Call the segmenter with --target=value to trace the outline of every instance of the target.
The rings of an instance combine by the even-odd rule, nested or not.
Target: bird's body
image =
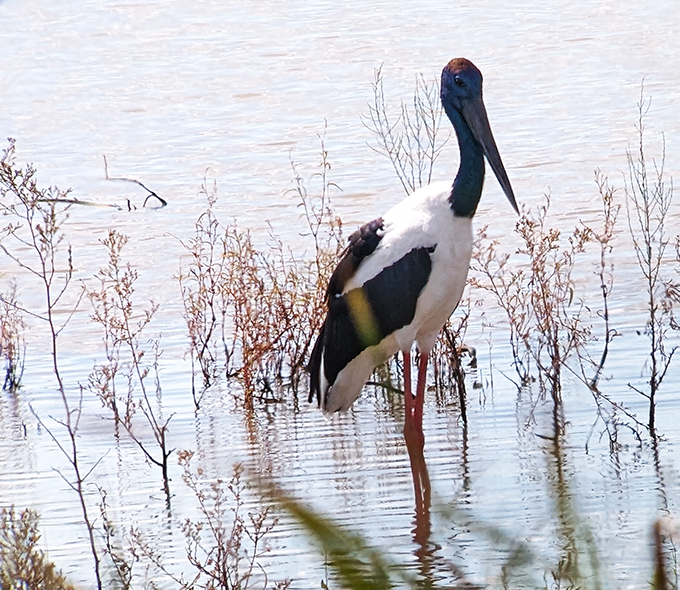
[[[465,286],[472,249],[472,221],[481,193],[484,176],[484,155],[488,159],[511,203],[516,208],[514,197],[489,127],[481,97],[481,74],[469,60],[459,59],[450,61],[442,75],[442,103],[458,137],[461,158],[459,170],[452,186],[449,182],[433,183],[414,192],[387,212],[384,216],[363,226],[350,237],[349,246],[330,280],[327,293],[328,313],[312,353],[309,366],[311,382],[310,401],[315,394],[321,407],[327,412],[346,410],[359,396],[364,385],[375,368],[400,350],[404,356],[407,420],[410,413],[421,419],[428,355],[441,329],[460,301]],[[410,353],[413,343],[417,344],[421,356],[415,407],[410,387]]]
[[[339,374],[322,401],[322,407],[328,412],[346,410],[356,400],[375,367],[383,363],[397,352],[410,349],[415,341],[421,353],[430,351],[441,328],[460,301],[467,274],[472,246],[471,219],[452,217],[448,200],[451,188],[450,183],[442,182],[428,185],[413,193],[390,210],[382,219],[381,239],[374,252],[364,259],[337,297],[342,297],[379,279],[386,269],[393,269],[395,276],[384,280],[394,284],[383,297],[400,299],[400,309],[408,308],[407,317],[394,319],[393,323],[404,325],[382,336],[376,343],[366,347],[359,340],[357,348],[363,348]],[[405,292],[399,288],[408,279],[400,276],[399,262],[415,256],[414,251],[430,261],[429,269],[421,262],[423,286],[416,284]],[[387,301],[376,303],[381,308],[377,313],[391,309]],[[411,271],[410,265],[402,263],[402,274]]]

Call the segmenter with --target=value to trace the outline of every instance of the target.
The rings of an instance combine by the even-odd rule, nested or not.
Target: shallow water
[[[417,74],[434,79],[450,58],[465,54],[485,75],[485,100],[495,137],[519,202],[535,207],[547,191],[552,194],[551,222],[568,232],[580,218],[592,223],[599,210],[593,171],[599,167],[621,191],[628,147],[635,146],[640,86],[652,101],[644,123],[649,150],[658,161],[665,138],[667,176],[676,176],[680,163],[680,120],[676,109],[680,66],[680,11],[674,1],[542,3],[429,3],[426,9],[408,2],[235,2],[155,3],[93,2],[50,5],[33,1],[4,0],[1,4],[0,134],[17,139],[18,161],[35,163],[40,184],[73,188],[73,196],[100,203],[135,204],[135,212],[86,207],[72,209],[65,230],[74,252],[76,277],[91,284],[106,255],[98,241],[113,227],[131,237],[124,254],[137,271],[140,302],[152,298],[159,306],[148,336],[161,338],[163,414],[171,417],[170,446],[193,451],[207,478],[228,479],[237,460],[254,472],[272,473],[288,491],[341,523],[359,531],[413,574],[450,584],[452,562],[477,583],[495,583],[508,552],[487,532],[490,526],[527,543],[537,555],[532,573],[539,584],[569,544],[567,515],[560,520],[557,499],[567,497],[595,537],[606,587],[640,587],[651,578],[649,531],[655,517],[678,511],[678,364],[670,369],[658,402],[658,428],[665,435],[657,452],[621,428],[619,450],[611,452],[590,393],[568,376],[564,392],[567,433],[558,452],[547,440],[553,429],[551,406],[532,391],[515,388],[506,328],[491,299],[479,292],[466,342],[478,349],[480,372],[469,379],[468,428],[463,430],[456,400],[425,402],[425,453],[433,504],[418,519],[400,397],[369,389],[348,414],[328,420],[301,398],[263,407],[248,421],[233,400],[239,389],[225,382],[210,390],[199,413],[193,411],[188,343],[176,275],[187,259],[182,248],[206,202],[199,189],[204,178],[218,182],[217,215],[225,223],[235,219],[264,243],[269,226],[298,252],[311,248],[292,187],[291,158],[314,187],[322,134],[332,167],[333,203],[348,229],[383,212],[404,195],[388,161],[366,146],[374,140],[360,120],[372,98],[373,71],[382,65],[389,100],[410,100]],[[59,473],[69,478],[68,464],[31,411],[47,422],[61,417],[44,325],[28,319],[26,371],[20,393],[0,396],[0,506],[34,507],[41,515],[42,542],[52,560],[82,588],[93,586],[92,566],[75,496]],[[138,449],[124,437],[118,446],[98,401],[85,395],[80,435],[83,465],[95,466],[86,491],[94,511],[103,487],[114,520],[140,527],[178,571],[186,565],[180,522],[198,512],[173,460],[171,513],[167,513],[157,468],[146,465]],[[645,386],[644,296],[622,213],[618,227],[612,321],[621,335],[613,344],[602,387],[607,394],[644,418],[647,402],[627,385]],[[285,516],[271,535],[272,550],[261,561],[271,580],[291,578],[293,588],[316,588],[327,574],[322,559],[291,520]],[[62,366],[69,392],[76,396],[96,360],[102,360],[101,335],[86,304],[60,336]],[[512,249],[514,217],[493,177],[488,181],[476,221]],[[140,208],[146,194],[134,185],[105,181],[103,154],[111,175],[138,178],[170,203],[163,209]],[[43,304],[29,276],[3,261],[4,280],[17,276],[21,303],[38,311]],[[452,178],[457,165],[457,147],[451,141],[436,164],[436,179]],[[589,258],[583,260],[579,285],[594,299],[597,295]],[[677,203],[669,219],[669,234],[677,235],[680,222]]]

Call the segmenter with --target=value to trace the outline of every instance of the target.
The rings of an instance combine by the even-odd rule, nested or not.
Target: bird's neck
[[[452,113],[447,112],[456,132],[460,153],[460,164],[453,185],[449,200],[454,216],[471,218],[475,214],[481,195],[485,171],[484,156],[481,146],[474,137],[469,127],[457,111],[451,109]]]

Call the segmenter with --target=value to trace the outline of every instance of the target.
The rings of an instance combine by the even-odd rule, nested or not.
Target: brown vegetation
[[[74,588],[47,558],[44,552],[37,547],[41,536],[38,529],[39,515],[34,511],[28,508],[18,513],[13,506],[9,508],[3,508],[0,512],[0,588],[10,590],[18,589],[37,590],[70,590]]]
[[[650,103],[645,100],[643,87],[638,108],[638,146],[635,153],[627,151],[629,172],[626,188],[626,202],[629,232],[632,238],[639,268],[644,279],[647,301],[648,322],[645,331],[650,340],[648,393],[631,385],[631,387],[649,400],[648,427],[652,436],[656,436],[655,411],[658,391],[670,366],[678,347],[667,348],[667,332],[672,326],[672,313],[673,299],[678,290],[678,284],[670,280],[664,280],[664,272],[668,261],[667,252],[670,242],[666,226],[673,195],[672,181],[667,187],[664,170],[665,160],[665,143],[659,161],[653,160],[652,167],[648,165],[644,144],[644,117]]]
[[[16,283],[13,281],[7,294],[0,294],[0,356],[4,361],[4,375],[2,390],[10,392],[16,392],[20,386],[23,372],[23,360],[25,353],[24,331],[25,327],[22,315],[17,305],[16,292]]]
[[[172,449],[168,448],[167,434],[172,416],[164,417],[162,407],[162,390],[157,371],[158,358],[160,354],[158,341],[152,340],[149,346],[153,355],[151,362],[146,360],[148,351],[142,344],[142,337],[158,306],[151,301],[145,309],[140,310],[134,298],[137,273],[129,264],[124,264],[121,258],[123,249],[127,242],[127,237],[111,229],[107,237],[101,241],[109,256],[108,264],[100,270],[96,277],[99,282],[99,289],[86,292],[94,307],[92,319],[102,327],[106,362],[95,365],[88,379],[88,389],[99,397],[103,406],[111,411],[117,432],[121,426],[143,453],[147,460],[161,469],[163,485],[168,504],[170,500],[168,462]],[[135,429],[135,414],[141,411],[158,447],[159,455],[152,449],[150,443],[143,440]],[[151,375],[153,386],[149,384]]]
[[[258,248],[250,232],[233,223],[224,225],[215,216],[213,207],[218,194],[214,184],[209,191],[205,185],[200,190],[207,200],[207,207],[196,222],[195,236],[183,245],[191,257],[189,265],[181,270],[178,279],[180,284],[191,345],[191,355],[200,367],[204,389],[221,375],[239,378],[245,393],[244,403],[252,410],[258,391],[269,397],[274,392],[275,382],[287,381],[296,390],[304,371],[309,351],[323,318],[325,288],[342,244],[341,224],[333,212],[330,201],[331,183],[327,175],[330,168],[322,141],[320,172],[313,178],[321,185],[315,194],[310,194],[293,163],[295,193],[303,210],[308,234],[313,241],[314,255],[311,260],[296,255],[271,231],[266,248]],[[194,403],[199,407],[201,396],[194,387]]]

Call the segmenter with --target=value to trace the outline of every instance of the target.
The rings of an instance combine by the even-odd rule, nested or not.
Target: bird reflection
[[[424,435],[422,429],[411,420],[406,420],[405,424],[404,435],[409,456],[414,487],[415,503],[415,526],[413,530],[413,539],[417,546],[416,554],[423,568],[422,574],[427,576],[430,562],[435,546],[430,542],[431,526],[430,512],[431,502],[431,488],[429,476],[424,456]]]
[[[419,576],[422,587],[432,587],[433,581],[447,579],[458,584],[467,584],[465,574],[450,560],[440,554],[441,546],[431,538],[432,529],[431,520],[431,484],[428,470],[424,455],[424,434],[418,423],[411,420],[405,420],[404,437],[409,457],[414,492],[415,506],[412,534],[412,539],[415,547],[414,554],[418,560]],[[463,496],[470,490],[470,479],[467,455],[467,425],[464,421],[462,431],[461,464],[461,479]]]

